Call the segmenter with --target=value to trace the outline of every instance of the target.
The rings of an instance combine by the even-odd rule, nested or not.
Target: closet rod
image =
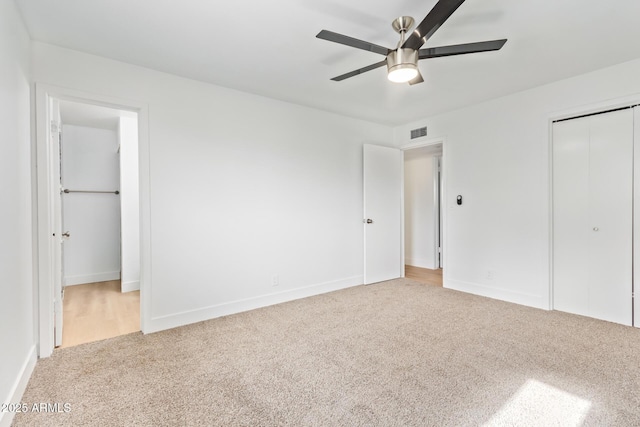
[[[63,189],[63,192],[66,193],[100,193],[119,194],[119,192],[118,190],[112,191],[99,191],[79,190],[75,190]]]

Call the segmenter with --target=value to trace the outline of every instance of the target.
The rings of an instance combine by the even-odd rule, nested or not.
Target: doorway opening
[[[61,263],[62,323],[61,333],[56,333],[56,347],[67,347],[140,331],[140,273],[138,159],[138,113],[73,101],[52,99],[52,105],[58,104],[59,112],[58,140],[60,156],[60,220],[63,233],[60,248]]]
[[[63,345],[65,309],[71,294],[80,292],[84,286],[98,292],[99,284],[121,297],[127,298],[125,309],[102,313],[102,321],[91,323],[88,317],[91,307],[110,304],[104,296],[81,296],[75,305],[79,324],[91,333],[75,343],[94,341],[138,330],[145,331],[146,283],[149,279],[148,242],[148,111],[146,105],[128,100],[36,83],[36,136],[35,145],[37,205],[37,235],[34,239],[38,256],[38,355],[42,358],[50,356],[55,348]],[[134,326],[123,328],[119,324],[128,316]],[[108,239],[112,248],[107,253],[104,244]],[[109,158],[106,163],[98,161],[101,156]],[[108,217],[113,221],[109,225],[103,221]],[[110,328],[117,331],[105,334]]]
[[[439,286],[443,286],[443,254],[443,196],[444,190],[443,169],[443,142],[437,142],[404,150],[404,231],[405,277],[425,283]]]

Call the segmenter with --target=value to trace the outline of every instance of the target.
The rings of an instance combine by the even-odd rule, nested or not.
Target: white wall
[[[151,258],[141,261],[150,263],[150,277],[141,276],[143,327],[148,332],[289,299],[362,283],[363,268],[362,191],[362,143],[368,142],[392,145],[394,136],[391,128],[177,77],[40,43],[33,43],[35,81],[83,91],[135,100],[148,106],[148,126],[149,141],[140,140],[142,151],[149,150],[149,176],[141,176],[141,190],[145,179],[149,184],[150,219],[143,216],[143,229],[150,227]],[[279,286],[272,286],[273,275],[279,277]]]
[[[121,288],[123,292],[131,291],[140,289],[140,235],[139,184],[138,177],[139,173],[138,162],[138,132],[137,117],[124,116],[120,118],[118,130],[120,150],[120,190],[121,212]]]
[[[436,269],[435,257],[436,253],[435,248],[437,215],[435,214],[434,157],[441,155],[441,151],[435,152],[429,146],[406,151],[404,161],[405,235],[405,264],[418,267],[432,269]]]
[[[446,155],[444,167],[446,174],[446,212],[444,284],[448,287],[542,308],[549,308],[550,274],[550,251],[549,118],[571,111],[585,111],[597,104],[603,107],[616,103],[616,99],[631,97],[640,100],[640,59],[452,112],[395,128],[396,144],[402,145],[408,142],[404,137],[415,125],[428,125],[430,135],[446,138]],[[456,195],[463,195],[463,206],[455,205]]]
[[[63,209],[63,231],[70,231],[71,237],[64,242],[64,285],[72,285],[120,279],[120,196],[115,194],[97,193],[70,193],[62,195]],[[63,124],[61,150],[62,154],[61,171],[63,187],[70,190],[109,191],[119,190],[120,175],[117,133],[113,130]]]
[[[0,241],[0,404],[19,400],[35,363],[34,306],[34,274],[32,258],[31,144],[30,137],[30,88],[29,39],[13,1],[2,0],[0,4],[0,126],[2,132],[0,162],[0,181],[2,185],[2,200],[0,210],[0,222],[3,228]],[[12,417],[11,413],[0,412],[0,426],[9,425]]]

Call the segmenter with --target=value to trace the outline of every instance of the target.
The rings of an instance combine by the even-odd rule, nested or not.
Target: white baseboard
[[[444,278],[443,283],[443,287],[450,289],[464,292],[486,297],[527,306],[546,310],[550,310],[548,298],[538,295],[523,293],[501,288],[487,286],[480,284],[448,279]]]
[[[82,284],[92,283],[115,280],[120,280],[120,271],[113,271],[111,272],[107,272],[90,274],[86,275],[66,276],[64,279],[64,286],[70,286]]]
[[[141,290],[140,289],[140,282],[138,281],[130,281],[126,282],[122,282],[121,285],[121,291],[122,293]]]
[[[363,284],[363,276],[355,276],[349,278],[298,288],[247,299],[234,301],[222,304],[160,317],[151,318],[145,325],[144,333],[151,333],[211,319],[277,304],[339,290]]]
[[[9,392],[9,394],[5,400],[0,401],[2,403],[21,403],[23,395],[36,364],[37,358],[36,345],[34,344],[29,351],[25,360],[12,387]],[[0,427],[9,427],[13,420],[15,413],[13,412],[0,412]]]

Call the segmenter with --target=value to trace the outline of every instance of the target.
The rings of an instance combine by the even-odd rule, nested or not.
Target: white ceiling
[[[246,0],[221,1],[211,0],[16,0],[33,39],[235,89],[381,123],[397,125],[640,57],[640,0],[467,0],[435,34],[425,47],[507,38],[508,42],[501,51],[424,60],[419,63],[426,82],[412,87],[387,81],[384,67],[341,82],[329,81],[333,77],[382,60],[383,56],[314,38],[322,28],[393,48],[398,39],[390,24],[396,16],[410,15],[420,22],[437,0],[274,0],[268,1]]]

